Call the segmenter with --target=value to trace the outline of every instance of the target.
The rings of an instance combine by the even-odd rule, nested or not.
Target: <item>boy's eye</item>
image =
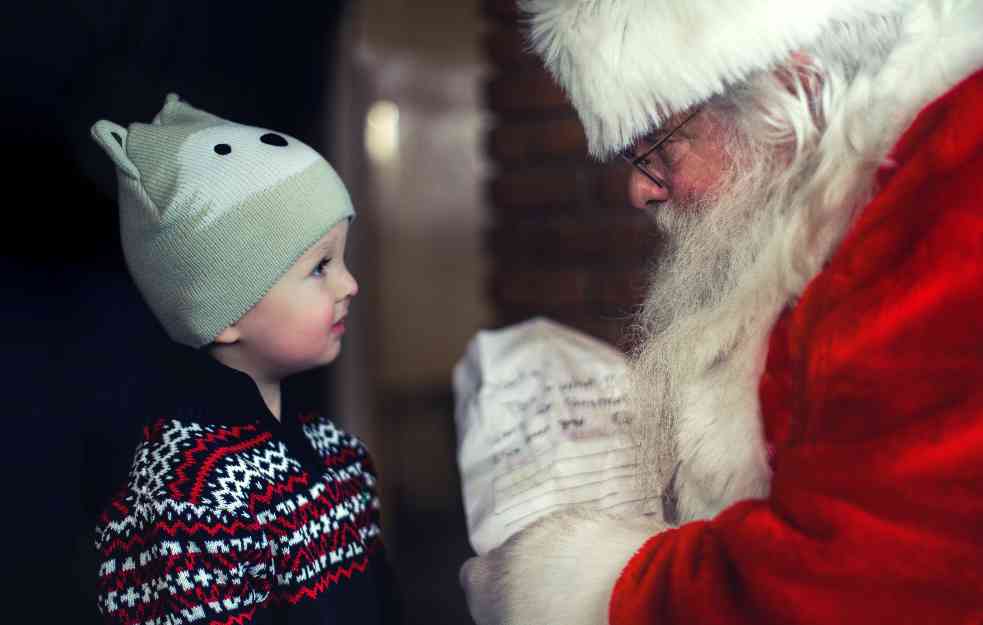
[[[317,265],[313,271],[312,270],[312,275],[318,276],[322,275],[324,270],[328,264],[332,260],[329,258],[323,258]]]

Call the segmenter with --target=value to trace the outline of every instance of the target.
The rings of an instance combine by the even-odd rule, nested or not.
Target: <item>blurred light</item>
[[[399,122],[399,110],[394,102],[383,100],[376,102],[370,107],[366,117],[365,132],[365,146],[370,157],[377,162],[384,163],[391,161],[396,155],[398,150]]]

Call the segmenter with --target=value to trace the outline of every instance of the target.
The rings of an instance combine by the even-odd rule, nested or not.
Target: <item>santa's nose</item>
[[[628,192],[631,205],[639,209],[644,209],[655,203],[665,202],[669,199],[670,193],[665,169],[658,159],[651,159],[646,167],[646,172],[640,171],[637,167],[633,167],[628,182],[629,187]]]

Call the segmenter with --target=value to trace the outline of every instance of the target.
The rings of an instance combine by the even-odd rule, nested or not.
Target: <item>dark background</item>
[[[115,488],[122,485],[143,423],[135,413],[149,366],[165,356],[166,338],[126,275],[119,243],[114,168],[88,134],[91,124],[102,117],[123,125],[152,119],[171,90],[195,105],[235,121],[282,130],[323,151],[328,126],[333,42],[345,2],[297,2],[293,3],[88,0],[84,2],[10,3],[5,11],[6,33],[0,36],[4,69],[1,120],[5,154],[1,270],[2,274],[3,377],[6,397],[3,477],[6,483],[5,532],[14,554],[4,566],[6,595],[17,605],[7,611],[35,622],[101,623],[95,604],[96,560],[91,546],[97,513]]]

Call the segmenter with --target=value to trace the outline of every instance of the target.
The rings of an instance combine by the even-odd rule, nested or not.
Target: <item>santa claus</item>
[[[546,517],[461,569],[461,579],[473,615],[480,625],[771,623],[981,623],[983,613],[983,2],[967,0],[525,0],[531,43],[571,99],[584,125],[592,155],[603,158],[621,155],[632,163],[629,198],[665,230],[670,249],[661,258],[637,326],[639,348],[633,358],[645,481],[660,503],[649,514],[625,519],[576,508]]]

